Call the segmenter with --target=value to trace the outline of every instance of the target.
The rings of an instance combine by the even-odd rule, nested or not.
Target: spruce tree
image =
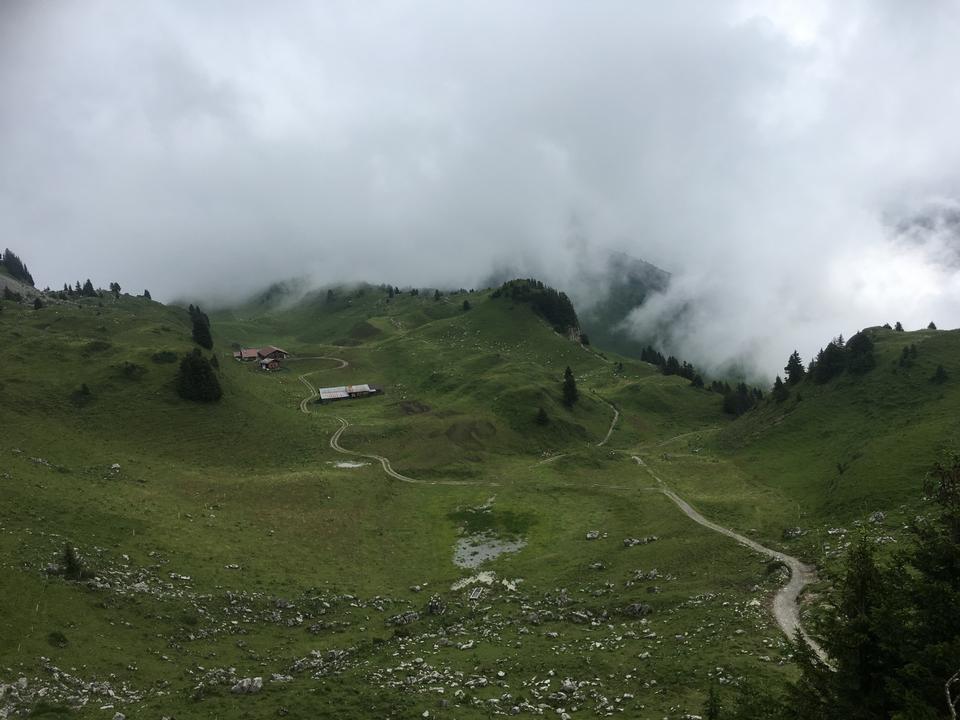
[[[463,311],[467,311],[471,310],[472,307],[469,301],[465,299],[463,302],[462,307]]]
[[[860,331],[850,338],[846,345],[847,363],[847,368],[851,373],[860,374],[870,371],[876,365],[874,354],[874,345],[868,334],[864,331]]]
[[[929,330],[937,330],[937,327],[934,322],[931,321],[928,325],[927,328]]]
[[[786,374],[788,385],[795,385],[801,381],[806,374],[802,360],[796,349],[790,356],[784,369]]]
[[[772,392],[772,396],[776,402],[783,402],[789,395],[789,391],[786,386],[782,381],[779,375],[777,375],[775,381]]]
[[[222,396],[222,390],[214,370],[210,363],[201,353],[198,348],[191,353],[186,354],[181,360],[177,382],[177,390],[180,397],[189,400],[204,402],[211,402],[219,400]]]
[[[90,279],[88,278],[85,282],[80,293],[82,295],[85,297],[95,297],[97,294],[94,288]]]
[[[564,379],[562,388],[563,398],[563,404],[568,408],[572,408],[578,400],[579,396],[575,378],[570,367],[567,366],[564,373]]]
[[[899,321],[897,321],[894,326],[894,330],[900,332],[904,332],[904,329],[902,325]]]
[[[193,323],[192,332],[192,337],[194,341],[202,347],[210,350],[213,346],[213,342],[210,327],[210,322],[208,317],[197,305],[196,307],[191,304],[188,309],[190,315]]]
[[[148,289],[144,289],[143,296],[144,298],[148,300],[152,300],[152,297]]]

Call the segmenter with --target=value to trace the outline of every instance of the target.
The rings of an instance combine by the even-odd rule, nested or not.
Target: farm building
[[[356,385],[341,386],[322,388],[318,389],[319,402],[324,403],[340,400],[364,397],[381,393],[382,389],[376,386],[367,384],[360,384]]]
[[[265,370],[276,370],[280,368],[280,364],[278,359],[273,357],[265,357],[259,359],[259,363],[260,369]]]
[[[290,355],[284,350],[271,345],[259,348],[242,348],[233,354],[234,358],[242,362],[255,361],[261,361],[265,359],[282,360]]]

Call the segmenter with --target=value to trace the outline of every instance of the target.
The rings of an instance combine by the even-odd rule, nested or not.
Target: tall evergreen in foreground
[[[181,360],[177,382],[177,390],[180,397],[189,400],[205,402],[218,401],[222,396],[222,391],[213,366],[201,353],[199,349],[195,349],[192,353],[186,354]]]
[[[565,370],[563,385],[563,404],[568,408],[572,408],[579,399],[579,393],[577,387],[575,378],[569,365]]]
[[[768,710],[760,716],[732,712],[730,718],[762,717],[802,720],[907,718],[929,719],[948,717],[946,683],[960,668],[960,538],[960,457],[955,457],[949,464],[935,464],[924,484],[924,493],[935,505],[930,512],[916,517],[909,528],[914,539],[884,564],[877,560],[875,545],[864,536],[848,552],[845,572],[832,594],[833,613],[825,620],[821,634],[824,649],[832,662],[830,668],[817,658],[798,635],[795,658],[802,676],[790,686],[782,702],[767,693]]]

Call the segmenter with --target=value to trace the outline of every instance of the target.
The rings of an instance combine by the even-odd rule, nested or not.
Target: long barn
[[[382,392],[379,387],[366,384],[359,384],[355,385],[340,386],[321,388],[318,391],[320,403],[324,403],[339,400],[356,398],[369,396]]]

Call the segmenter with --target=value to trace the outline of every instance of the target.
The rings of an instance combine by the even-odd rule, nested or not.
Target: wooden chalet
[[[259,348],[243,348],[233,353],[235,359],[242,362],[258,362],[260,368],[264,370],[276,370],[280,368],[280,361],[288,357],[289,353],[282,349],[272,345]]]

